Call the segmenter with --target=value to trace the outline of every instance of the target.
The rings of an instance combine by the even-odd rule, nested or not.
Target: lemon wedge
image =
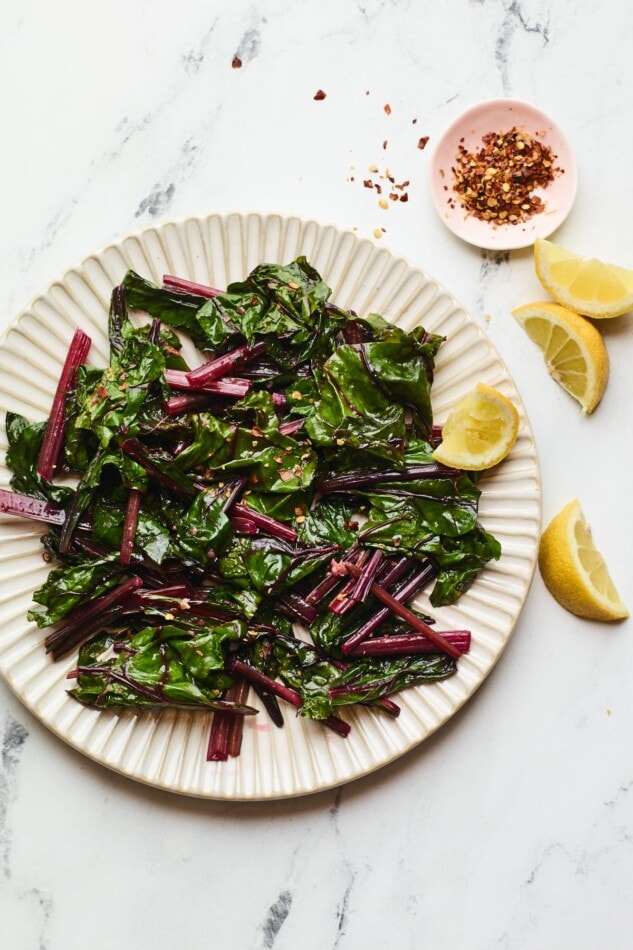
[[[552,378],[580,403],[583,413],[591,413],[601,400],[609,378],[609,359],[606,347],[599,331],[583,317],[560,305],[550,302],[536,302],[514,309],[512,314],[528,335],[542,350],[547,368]]]
[[[542,535],[539,552],[539,567],[544,583],[552,595],[564,608],[583,618],[605,621],[619,620],[628,616],[628,610],[620,598],[609,574],[604,560],[594,544],[590,529],[586,523],[578,500],[573,500],[554,517]]]
[[[500,462],[510,451],[516,441],[519,425],[519,416],[515,407],[504,395],[480,382],[474,390],[461,397],[453,406],[443,427],[441,444],[433,451],[433,457],[442,464],[469,471],[477,471],[489,468]]]
[[[544,239],[536,239],[534,246],[534,258],[536,273],[542,285],[556,301],[577,313],[597,319],[616,317],[633,309],[633,270],[602,262],[594,258],[585,258]]]

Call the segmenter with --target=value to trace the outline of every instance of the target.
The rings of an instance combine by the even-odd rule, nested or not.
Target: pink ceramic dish
[[[482,102],[464,112],[451,124],[437,144],[431,161],[431,192],[437,212],[448,228],[460,238],[480,248],[506,250],[528,247],[539,237],[548,237],[560,226],[570,212],[577,191],[577,172],[574,157],[564,135],[550,118],[530,104],[510,99],[494,99]],[[544,211],[519,224],[493,224],[468,214],[453,189],[453,174],[451,170],[460,143],[468,150],[477,150],[481,145],[483,135],[490,132],[505,132],[515,127],[528,133],[550,148],[556,157],[556,165],[565,171],[544,189],[536,189],[535,194],[541,197],[546,206]]]

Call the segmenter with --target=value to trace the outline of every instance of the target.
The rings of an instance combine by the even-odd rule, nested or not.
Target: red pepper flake
[[[280,470],[278,474],[280,479],[284,482],[286,482],[295,478],[292,472],[285,470]]]
[[[363,181],[364,187],[369,188],[371,188],[370,189],[374,187],[374,183],[369,179],[367,179]]]
[[[389,195],[390,200],[394,201],[398,201],[399,199],[399,195],[395,192],[391,192]]]
[[[319,89],[315,94],[313,98],[313,99],[317,101],[321,101],[325,99],[327,94],[321,89]]]
[[[242,61],[240,57],[236,54],[233,58],[232,61],[232,68],[237,69],[241,68],[242,66]]]
[[[382,144],[383,151],[384,150],[386,150],[388,145],[388,140],[384,140]]]
[[[386,103],[384,106],[384,110],[387,115],[390,115],[392,110],[391,111],[391,107],[389,103]]]
[[[262,430],[258,427],[257,426],[253,426],[251,430],[251,434],[254,436],[261,438],[264,434]]]
[[[546,206],[542,198],[534,193],[536,189],[544,189],[563,170],[555,165],[557,156],[545,145],[516,127],[504,132],[491,131],[483,135],[480,147],[471,152],[463,144],[459,144],[453,168],[453,189],[467,213],[492,225],[505,224],[517,225],[544,211]],[[454,208],[454,202],[449,198],[449,206]]]
[[[407,194],[406,192],[401,195],[400,196],[399,200],[402,202],[408,202],[408,192]]]
[[[419,139],[419,140],[417,145],[418,149],[423,150],[426,146],[427,145],[429,140],[429,136],[424,136]]]

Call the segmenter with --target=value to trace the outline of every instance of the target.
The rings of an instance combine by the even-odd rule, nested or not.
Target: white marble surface
[[[633,267],[630,160],[633,149],[633,82],[628,3],[591,0],[356,0],[246,2],[113,0],[108,5],[9,1],[0,6],[0,84],[2,128],[0,318],[4,325],[43,287],[86,253],[153,222],[209,211],[252,208],[315,216],[366,235],[384,226],[383,243],[420,264],[456,294],[489,334],[517,380],[535,430],[542,465],[545,520],[578,495],[625,600],[633,605],[630,511],[632,316],[604,326],[612,363],[610,386],[598,411],[586,419],[547,376],[539,356],[509,315],[511,307],[541,296],[528,251],[495,256],[459,243],[434,216],[426,181],[432,142],[457,113],[478,100],[505,95],[532,101],[561,124],[578,156],[579,200],[555,239],[575,250]],[[557,607],[537,576],[509,647],[496,669],[463,711],[421,748],[376,774],[333,792],[276,804],[233,805],[184,799],[137,785],[86,760],[55,738],[0,683],[0,945],[8,950],[61,950],[193,946],[257,950],[391,948],[588,950],[631,947],[633,862],[632,647],[630,622],[611,627],[578,620]],[[381,211],[362,181],[370,164],[388,165],[397,180],[410,179],[410,201]],[[431,136],[427,151],[416,149],[421,135]],[[237,52],[244,66],[230,67]]]

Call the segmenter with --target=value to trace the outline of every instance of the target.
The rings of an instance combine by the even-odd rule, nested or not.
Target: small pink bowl
[[[536,238],[549,236],[561,225],[571,210],[577,192],[577,171],[573,154],[563,134],[550,118],[530,104],[510,99],[494,99],[482,102],[461,114],[448,128],[436,146],[431,161],[431,193],[438,215],[450,230],[465,241],[484,249],[510,250],[530,246]],[[545,210],[518,224],[494,224],[469,215],[453,189],[453,174],[451,170],[460,144],[470,151],[478,150],[482,144],[482,136],[490,132],[505,132],[514,127],[526,132],[551,149],[556,158],[556,165],[564,170],[544,189],[536,189],[535,194],[541,197],[546,206]]]

